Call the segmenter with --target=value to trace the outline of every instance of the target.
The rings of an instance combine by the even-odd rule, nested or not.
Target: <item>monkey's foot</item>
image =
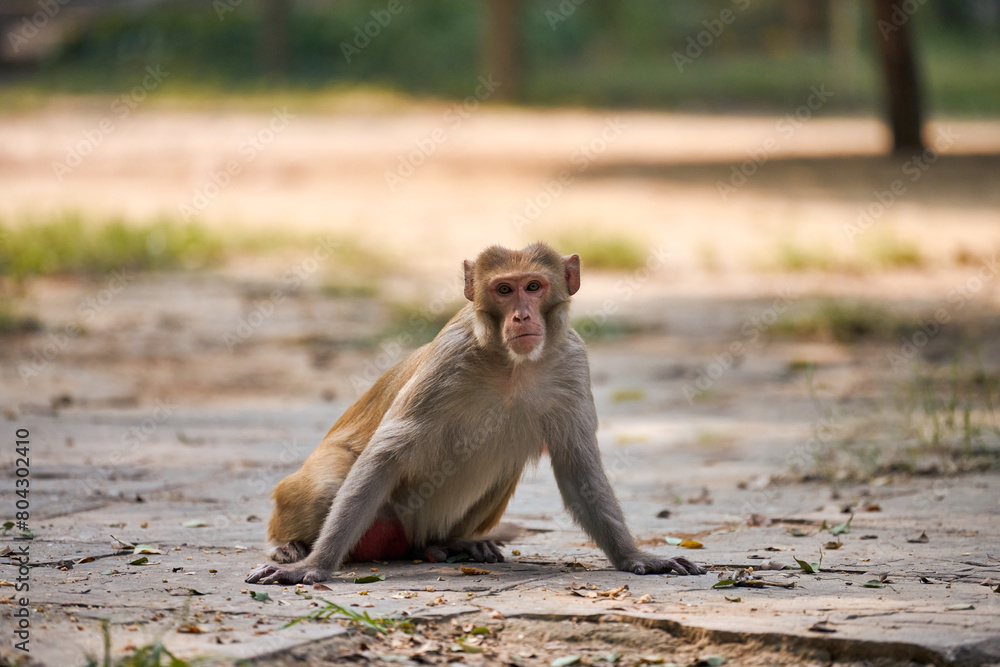
[[[311,584],[322,581],[327,580],[327,572],[319,567],[301,564],[296,566],[282,567],[271,564],[265,564],[253,571],[246,579],[246,583],[269,584],[283,584],[288,585],[300,583]]]
[[[465,553],[474,561],[492,563],[504,561],[504,557],[499,548],[490,540],[469,540],[456,538],[451,540],[445,545],[428,546],[424,552],[424,558],[431,562],[445,562],[451,557]]]
[[[307,546],[303,543],[298,541],[291,541],[283,544],[275,546],[268,554],[271,559],[276,562],[281,564],[296,562],[306,557],[309,551]]]
[[[646,553],[640,553],[616,565],[617,569],[642,575],[647,574],[659,574],[675,572],[679,575],[701,575],[707,572],[706,568],[698,565],[683,557],[678,557],[670,559],[662,559]]]

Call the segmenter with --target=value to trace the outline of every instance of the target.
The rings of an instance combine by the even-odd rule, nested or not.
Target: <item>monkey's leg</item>
[[[444,545],[435,545],[426,547],[423,554],[425,559],[431,562],[446,562],[448,558],[467,553],[473,561],[492,563],[504,561],[504,556],[495,543],[489,540],[472,540],[460,538],[452,538]]]

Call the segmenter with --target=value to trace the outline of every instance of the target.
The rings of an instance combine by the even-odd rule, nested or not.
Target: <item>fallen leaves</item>
[[[831,622],[826,620],[815,623],[807,629],[812,632],[827,633],[834,633],[838,631]]]
[[[468,576],[483,575],[488,575],[493,573],[489,570],[470,566],[463,565],[460,568],[461,573]]]
[[[929,537],[927,536],[926,531],[923,531],[919,537],[911,539],[907,539],[907,542],[910,543],[924,544],[929,542]]]
[[[703,544],[695,540],[687,538],[669,537],[663,538],[668,545],[677,546],[684,548],[697,549],[705,548]]]
[[[571,594],[595,600],[603,598],[619,601],[623,600],[630,595],[629,588],[627,584],[617,588],[599,591],[594,584],[574,582],[566,590],[570,590]],[[640,598],[639,602],[648,602],[652,599],[648,595]]]
[[[847,521],[837,525],[830,529],[830,533],[835,536],[842,534],[846,534],[850,533],[851,523],[854,517],[853,512],[850,517]]]

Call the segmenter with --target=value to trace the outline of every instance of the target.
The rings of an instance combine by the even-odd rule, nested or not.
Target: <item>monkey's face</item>
[[[548,300],[551,288],[550,280],[541,273],[525,272],[494,276],[488,283],[488,296],[501,319],[501,337],[504,345],[516,355],[530,357],[537,349],[540,353],[546,335],[542,307]]]

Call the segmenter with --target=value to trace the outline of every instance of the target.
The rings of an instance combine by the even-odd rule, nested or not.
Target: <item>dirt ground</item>
[[[144,222],[163,215],[238,234],[255,229],[290,229],[309,238],[346,240],[379,258],[371,291],[333,290],[352,266],[307,265],[312,249],[290,248],[238,256],[205,271],[127,275],[121,290],[107,279],[56,277],[29,280],[17,300],[45,329],[0,338],[0,405],[10,434],[23,427],[36,432],[33,511],[41,575],[37,664],[78,664],[101,648],[99,617],[112,615],[115,650],[134,649],[130,628],[161,627],[167,644],[186,656],[208,654],[208,645],[169,626],[179,605],[165,602],[159,619],[119,608],[122,590],[153,591],[160,581],[138,574],[125,590],[101,579],[108,562],[57,569],[86,555],[132,560],[110,551],[108,534],[176,549],[217,576],[194,584],[238,593],[247,566],[262,558],[269,487],[307,455],[327,427],[378,376],[461,304],[460,262],[492,242],[516,246],[538,239],[627,239],[643,251],[635,268],[585,271],[573,315],[592,334],[589,346],[602,449],[634,529],[647,545],[672,551],[664,536],[694,537],[707,543],[697,557],[713,566],[710,583],[683,583],[709,616],[690,627],[669,588],[651,588],[655,605],[643,612],[638,582],[626,611],[578,614],[568,593],[541,611],[461,606],[462,587],[431,614],[412,612],[419,634],[309,636],[275,654],[251,646],[255,632],[279,632],[273,618],[250,627],[259,612],[218,605],[217,645],[230,643],[221,627],[236,627],[251,659],[260,664],[393,661],[540,664],[578,653],[585,664],[617,652],[625,663],[713,664],[714,655],[738,664],[984,664],[1000,657],[996,586],[1000,586],[1000,487],[994,455],[999,426],[990,393],[1000,373],[1000,122],[940,120],[927,129],[931,154],[886,158],[886,132],[871,118],[816,118],[793,125],[779,117],[714,117],[490,108],[459,115],[449,104],[399,108],[371,103],[335,114],[140,109],[91,140],[110,112],[104,102],[89,100],[6,117],[0,125],[0,218],[32,221],[68,211]],[[526,553],[489,592],[502,601],[540,575],[570,587],[565,563],[579,558],[602,577],[607,564],[560,514],[545,469],[520,490],[506,517],[521,531],[506,547]],[[794,551],[793,529],[803,525],[813,540],[801,558],[832,538],[820,523],[843,521],[845,505],[863,527],[845,539],[849,550],[824,552],[838,588],[783,601],[781,588],[725,595],[761,600],[750,611],[706,589],[768,543]],[[893,320],[916,325],[839,340],[801,328],[779,336],[778,320],[808,315],[825,297],[881,304],[867,324]],[[845,266],[873,240],[909,247],[920,259],[906,266]],[[238,501],[239,523],[193,538],[179,528],[184,520]],[[809,639],[808,627],[835,614],[855,647]],[[81,335],[58,344],[59,332],[105,291],[110,295]],[[860,584],[884,572],[905,583],[875,604]],[[893,631],[847,619],[858,604],[862,615],[912,614]],[[307,612],[303,601],[286,589],[279,621]],[[22,369],[53,343],[59,351],[27,378]],[[15,455],[4,451],[4,499],[14,483]],[[944,392],[942,407],[927,408],[926,378]],[[276,289],[284,296],[257,325],[254,314]],[[913,555],[921,530],[931,533],[933,553]],[[972,610],[954,609],[951,629],[940,621],[944,608],[969,600]],[[485,652],[451,652],[457,637],[470,641]],[[87,147],[93,146],[68,173],[55,167]],[[398,613],[388,588],[374,610]],[[920,577],[937,582],[943,598],[921,591]],[[305,269],[307,279],[288,290],[285,275]],[[785,631],[793,614],[809,616],[798,632]],[[789,247],[818,266],[792,266]],[[948,322],[916,333],[943,310]],[[947,386],[970,407],[948,406]],[[87,587],[88,604],[73,602],[74,588]],[[243,555],[221,565],[214,549]],[[774,632],[753,612],[774,614]],[[558,573],[533,563],[562,562]],[[329,596],[347,595],[341,580]]]

